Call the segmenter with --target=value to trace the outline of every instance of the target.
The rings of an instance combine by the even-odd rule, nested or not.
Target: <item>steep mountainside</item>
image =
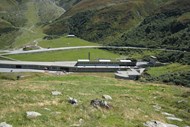
[[[35,36],[39,35],[39,29],[36,32],[35,28],[39,28],[41,24],[47,23],[57,18],[64,13],[64,9],[59,7],[53,2],[50,0],[1,0],[0,9],[0,47],[1,49],[6,48],[16,47],[30,42],[32,39],[36,39]],[[35,38],[30,38],[30,37],[34,37]]]
[[[43,23],[48,22],[57,18],[62,14],[64,13],[64,10],[56,5],[55,2],[54,2],[50,0],[35,0],[36,5],[37,7],[38,15],[40,19],[41,22]]]
[[[61,35],[70,33],[87,40],[107,45],[133,46],[154,47],[170,48],[175,49],[190,50],[190,44],[188,41],[190,38],[189,32],[190,16],[190,1],[188,0],[146,0],[70,0],[1,0],[0,11],[0,47],[2,48],[19,47],[32,42],[41,38],[46,34],[53,35]],[[46,25],[42,32],[42,26]]]
[[[190,52],[190,42],[189,44],[190,36],[190,1],[188,0],[184,0],[180,1],[176,0],[175,1],[169,2],[163,6],[159,8],[160,9],[153,14],[145,18],[143,22],[136,28],[135,28],[131,31],[122,35],[120,39],[121,40],[116,41],[114,45],[126,45],[135,46],[154,47],[169,48],[174,49],[189,50]]]
[[[47,27],[46,26],[45,33],[50,34],[57,34],[72,33],[77,35],[78,36],[91,41],[95,41],[103,43],[109,43],[119,36],[124,32],[134,27],[140,23],[144,18],[153,12],[155,8],[156,8],[161,4],[165,2],[163,1],[159,1],[137,0],[119,0],[115,1],[111,0],[82,0],[77,4],[75,5],[70,9],[63,15],[58,19]]]
[[[18,33],[19,29],[15,27],[22,26],[23,26],[26,21],[26,20],[23,15],[25,7],[25,6],[20,5],[19,4],[16,0],[1,0],[0,9],[0,42],[1,48],[5,48],[7,46],[11,45],[13,41],[20,33],[19,32]],[[21,6],[22,6],[22,10],[21,7]]]
[[[163,1],[153,0],[150,1],[146,0],[119,0],[115,1],[111,0],[82,0],[71,8],[63,15],[58,19],[51,24],[46,27],[44,31],[48,34],[52,34],[61,35],[67,33],[72,33],[84,39],[91,41],[97,42],[108,45],[126,45],[150,47],[160,47],[176,49],[183,49],[188,50],[190,42],[188,44],[189,36],[190,3],[189,5],[190,1],[186,0],[161,0]]]

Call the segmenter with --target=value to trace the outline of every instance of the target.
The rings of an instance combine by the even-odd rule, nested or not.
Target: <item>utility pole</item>
[[[88,58],[90,61],[90,52],[88,52]]]

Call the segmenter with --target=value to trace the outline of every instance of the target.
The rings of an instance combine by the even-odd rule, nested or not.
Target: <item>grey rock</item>
[[[183,120],[179,118],[173,117],[165,117],[169,120],[178,121],[182,122]]]
[[[77,99],[70,97],[69,96],[68,102],[73,105],[77,105],[78,102]]]
[[[48,108],[44,108],[44,110],[49,111],[50,111],[52,110]]]
[[[176,117],[174,116],[176,115],[172,114],[166,112],[162,112],[162,114],[170,117]]]
[[[171,124],[163,123],[159,121],[151,120],[153,121],[146,121],[148,122],[144,123],[144,126],[149,127],[179,127],[176,125]]]
[[[109,95],[103,95],[102,98],[108,100],[112,100],[112,97]]]
[[[161,109],[161,107],[160,106],[156,104],[157,105],[153,105],[153,107],[156,111],[160,111]]]
[[[52,91],[52,95],[55,96],[61,95],[62,93],[58,91]]]
[[[37,116],[41,116],[41,114],[37,112],[31,111],[27,111],[29,112],[26,112],[28,120],[29,119],[33,119],[39,117]]]
[[[93,100],[91,100],[90,104],[96,108],[102,107],[103,108],[110,109],[111,106],[107,103],[107,101],[95,99]]]
[[[189,101],[185,100],[179,100],[178,103],[187,103]]]
[[[0,127],[12,127],[12,125],[5,123],[7,122],[2,122],[1,124],[0,122]]]
[[[52,112],[51,114],[56,116],[61,114],[63,112]]]

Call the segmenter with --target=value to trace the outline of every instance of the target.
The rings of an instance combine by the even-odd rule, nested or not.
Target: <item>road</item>
[[[6,68],[0,68],[0,72],[46,72],[44,70],[40,70],[30,69],[20,69]]]
[[[6,53],[2,53],[1,55],[3,56],[4,55],[19,54],[35,53],[45,52],[54,51],[68,50],[75,49],[85,49],[89,48],[87,49],[92,48],[105,48],[120,49],[141,49],[143,50],[148,49],[155,50],[166,51],[181,52],[185,52],[180,50],[165,49],[161,48],[163,49],[150,48],[136,47],[124,47],[108,46],[76,46],[74,47],[67,47],[53,48],[45,49],[45,48],[34,50],[26,51],[20,50],[22,49],[17,50],[9,51],[6,50]],[[4,51],[2,50],[1,50],[2,52]]]
[[[49,73],[59,75],[68,74],[70,73],[64,73],[60,71],[50,71],[44,70],[46,71],[42,70],[30,69],[21,69],[7,68],[0,68],[0,72],[3,73],[17,72],[30,72],[43,73]]]

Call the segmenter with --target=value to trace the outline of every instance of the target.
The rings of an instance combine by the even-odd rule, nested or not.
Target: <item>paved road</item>
[[[181,52],[185,52],[184,51],[178,50],[162,49],[149,48],[137,47],[124,47],[108,46],[77,46],[73,47],[65,47],[55,48],[45,49],[41,49],[26,51],[20,50],[22,49],[11,51],[7,51],[6,49],[6,53],[0,54],[3,55],[7,55],[16,54],[20,54],[35,53],[43,52],[54,51],[68,50],[75,49],[79,49],[94,48],[106,48],[121,49],[150,49],[154,50],[167,51]],[[2,50],[1,50],[2,52],[4,51]]]
[[[0,72],[46,72],[44,70],[40,70],[28,69],[20,69],[6,68],[0,68]]]
[[[42,70],[28,69],[20,69],[6,68],[0,68],[0,72],[4,72],[2,73],[7,72],[5,73],[15,72],[35,72],[40,73],[38,72],[43,73],[50,73],[60,75],[64,74],[68,74],[69,73],[64,73],[60,71],[49,71],[45,70],[47,71]]]

